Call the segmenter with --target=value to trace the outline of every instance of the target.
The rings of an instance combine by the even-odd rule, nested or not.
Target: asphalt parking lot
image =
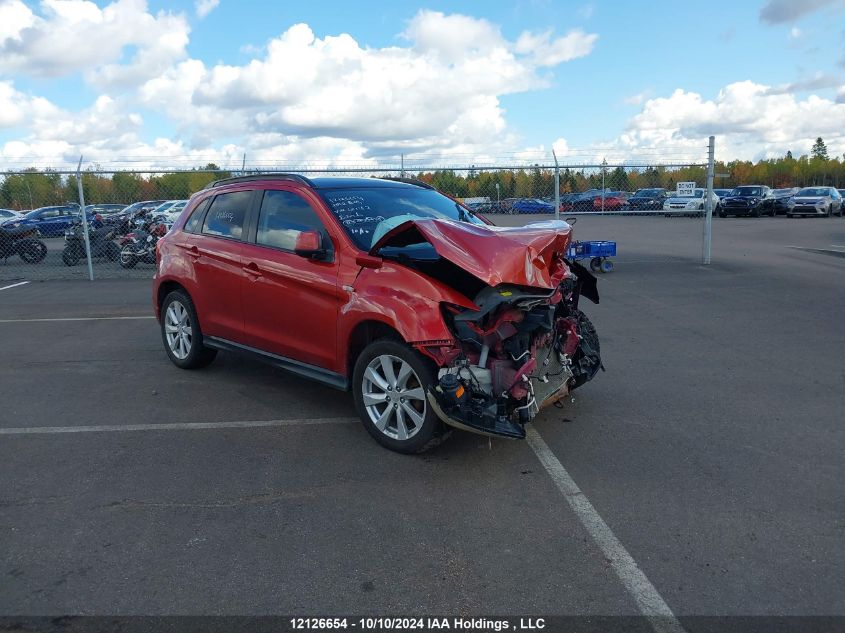
[[[0,290],[0,393],[0,615],[131,614],[290,614],[637,615],[641,605],[528,442],[493,441],[460,432],[434,452],[414,458],[390,453],[374,443],[355,417],[351,396],[223,352],[208,370],[182,372],[168,363],[151,312],[148,279],[35,282]],[[581,217],[575,227],[577,239],[617,239],[616,271],[600,278],[601,305],[584,304],[600,335],[606,372],[577,392],[574,403],[542,412],[535,430],[665,603],[689,631],[697,615],[845,615],[845,281],[845,220],[715,219],[712,266],[700,266],[701,221],[682,218]],[[524,222],[538,217],[510,216],[501,223]]]

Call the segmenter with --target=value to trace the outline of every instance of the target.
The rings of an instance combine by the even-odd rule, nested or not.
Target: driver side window
[[[315,231],[320,232],[324,246],[330,241],[326,239],[324,226],[314,210],[306,200],[293,192],[282,190],[265,190],[259,214],[256,240],[257,244],[293,252],[298,235],[305,231]]]

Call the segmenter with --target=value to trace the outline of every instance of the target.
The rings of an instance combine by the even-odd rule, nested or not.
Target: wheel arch
[[[350,333],[346,342],[345,363],[345,368],[350,384],[356,361],[361,352],[371,343],[382,338],[405,343],[404,339],[397,329],[387,322],[374,319],[365,319],[356,324]]]

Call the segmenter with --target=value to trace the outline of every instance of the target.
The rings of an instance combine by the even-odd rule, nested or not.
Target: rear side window
[[[194,209],[185,225],[184,230],[191,233],[199,233],[203,219],[203,215],[209,204],[211,199],[210,196],[204,200]]]
[[[207,213],[203,227],[203,233],[218,236],[237,239],[242,237],[244,223],[252,192],[248,190],[221,194],[215,197]]]
[[[302,231],[314,230],[324,234],[324,228],[316,213],[305,199],[292,192],[279,190],[265,190],[259,215],[256,242],[262,245],[293,251],[298,236]]]

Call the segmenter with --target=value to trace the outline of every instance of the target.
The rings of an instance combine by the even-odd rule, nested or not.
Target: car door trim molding
[[[203,344],[208,347],[219,350],[246,353],[257,359],[290,372],[322,383],[340,390],[345,391],[349,389],[349,382],[345,376],[320,367],[268,352],[249,346],[218,337],[203,335]]]

